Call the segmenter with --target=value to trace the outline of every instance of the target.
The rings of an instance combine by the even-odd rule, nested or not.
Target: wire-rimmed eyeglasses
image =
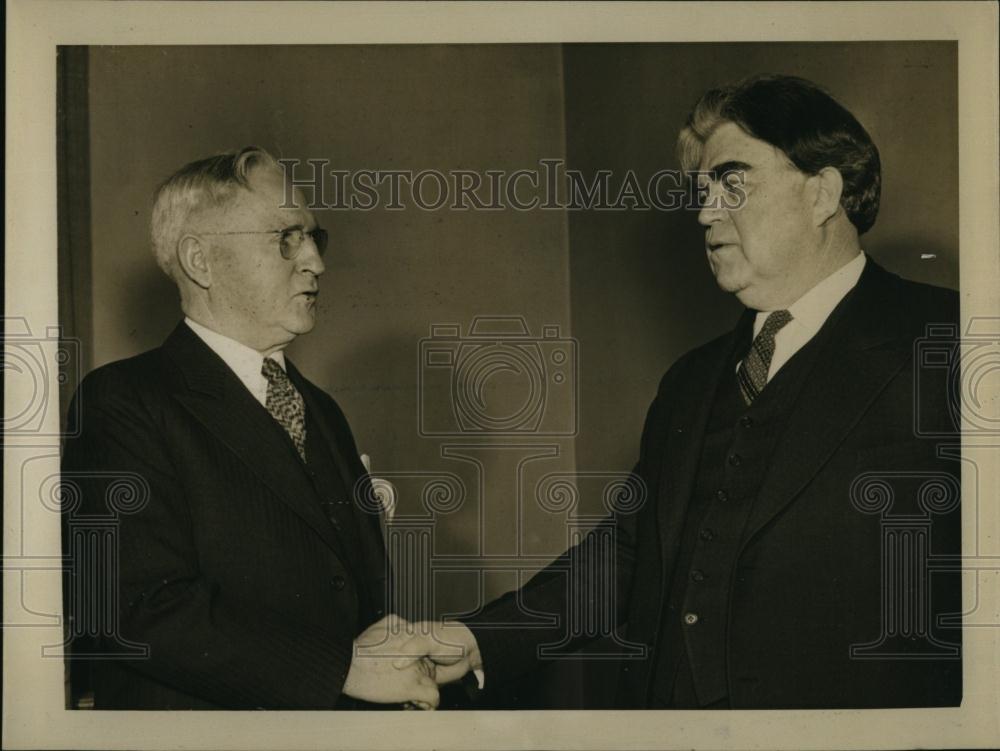
[[[292,260],[298,255],[304,242],[307,237],[312,240],[320,257],[325,254],[328,242],[328,232],[322,228],[318,226],[311,230],[305,230],[302,226],[275,230],[249,231],[201,232],[202,235],[277,235],[279,239],[279,249],[283,259]]]

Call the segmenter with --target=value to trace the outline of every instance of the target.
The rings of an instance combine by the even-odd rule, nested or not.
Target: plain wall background
[[[558,46],[276,47],[123,47],[91,49],[89,81],[93,210],[93,346],[95,366],[157,346],[180,319],[176,291],[152,261],[147,235],[151,196],[159,183],[185,161],[254,143],[282,156],[331,160],[330,169],[484,170],[531,168],[539,157],[564,158],[561,52]],[[308,377],[335,396],[349,417],[360,450],[372,456],[375,472],[456,472],[470,489],[467,503],[438,521],[439,552],[481,553],[477,531],[482,524],[485,553],[514,553],[515,515],[509,451],[478,451],[484,476],[506,478],[480,495],[474,465],[440,458],[441,439],[420,438],[417,423],[419,342],[435,323],[459,323],[464,331],[476,315],[522,315],[537,334],[543,324],[570,328],[566,218],[559,212],[421,210],[410,204],[405,211],[316,211],[318,221],[332,233],[314,332],[291,345],[287,352]],[[562,521],[537,512],[528,519],[525,546],[555,554],[565,545]],[[455,574],[440,590],[436,610],[475,607],[476,577]],[[423,479],[396,478],[403,513],[419,513]],[[546,462],[546,469],[572,470],[572,440],[562,440],[558,460]],[[489,598],[516,585],[516,579],[500,575],[487,582]],[[427,401],[443,412],[450,408],[447,390]]]
[[[630,168],[644,181],[658,169],[676,167],[674,140],[690,108],[705,88],[768,70],[805,76],[826,86],[866,126],[882,153],[883,199],[879,221],[861,243],[881,264],[909,278],[958,287],[957,46],[948,42],[826,44],[686,44],[225,47],[93,47],[88,55],[89,186],[90,238],[69,250],[90,260],[90,284],[67,291],[91,306],[82,331],[92,367],[157,346],[180,319],[176,292],[152,260],[147,231],[152,193],[159,182],[189,160],[254,143],[286,157],[327,159],[337,169],[534,169],[542,158],[561,159],[580,171],[613,170],[612,186]],[[361,450],[373,456],[375,473],[455,472],[470,490],[465,505],[439,519],[436,553],[522,553],[553,557],[565,546],[567,514],[542,511],[530,492],[543,472],[626,472],[635,460],[644,413],[663,372],[683,352],[729,329],[739,315],[739,304],[716,288],[705,261],[694,212],[422,211],[410,205],[405,211],[319,211],[316,218],[332,233],[315,330],[287,350],[298,366],[345,408]],[[579,405],[555,399],[547,416],[559,424],[578,417],[576,437],[520,441],[554,447],[559,456],[516,467],[531,450],[501,449],[497,438],[476,452],[484,468],[441,457],[442,447],[457,441],[419,435],[417,418],[419,343],[436,323],[468,324],[477,315],[520,315],[536,334],[550,324],[577,342]],[[514,574],[479,577],[469,573],[445,576],[432,608],[437,613],[469,608],[516,585]],[[608,665],[601,665],[555,685],[544,701],[562,706],[601,701],[607,690]],[[420,512],[421,477],[398,477],[402,513]],[[429,401],[442,417],[450,410],[448,389],[437,388]],[[503,400],[519,383],[500,377],[490,397]],[[583,494],[580,510],[600,514],[600,498]],[[524,494],[521,513],[512,498]]]

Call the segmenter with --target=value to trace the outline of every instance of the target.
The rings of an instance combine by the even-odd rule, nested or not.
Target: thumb
[[[469,666],[465,659],[450,665],[446,665],[438,664],[436,669],[435,678],[436,682],[440,685],[450,683],[461,679],[469,671]]]
[[[416,683],[413,689],[413,694],[411,701],[431,709],[436,709],[440,702],[440,697],[438,687],[434,680],[426,677],[421,677]]]

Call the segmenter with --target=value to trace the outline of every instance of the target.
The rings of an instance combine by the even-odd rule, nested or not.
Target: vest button
[[[690,578],[695,582],[701,582],[705,580],[705,575],[703,571],[695,569],[690,572]]]
[[[749,429],[754,425],[754,421],[752,417],[748,416],[744,416],[740,419],[740,423],[743,428]]]
[[[742,459],[740,455],[736,453],[731,453],[728,458],[728,463],[732,466],[740,466]]]
[[[697,613],[689,612],[684,614],[683,620],[686,625],[694,625],[698,623],[699,617]]]
[[[703,528],[699,534],[700,538],[704,541],[710,541],[714,539],[714,533],[711,529],[707,528]]]
[[[338,575],[333,578],[332,583],[335,590],[343,590],[346,584],[344,577]]]
[[[715,495],[717,500],[723,503],[728,500],[728,495],[725,490],[720,489],[717,490]]]

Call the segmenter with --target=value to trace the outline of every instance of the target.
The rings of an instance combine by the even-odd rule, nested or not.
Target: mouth
[[[732,246],[735,243],[721,242],[706,242],[706,249],[711,253],[713,253],[719,249]]]
[[[304,298],[307,302],[311,303],[315,303],[318,296],[319,292],[318,290],[312,290],[310,291],[305,291],[298,294],[297,296]]]

